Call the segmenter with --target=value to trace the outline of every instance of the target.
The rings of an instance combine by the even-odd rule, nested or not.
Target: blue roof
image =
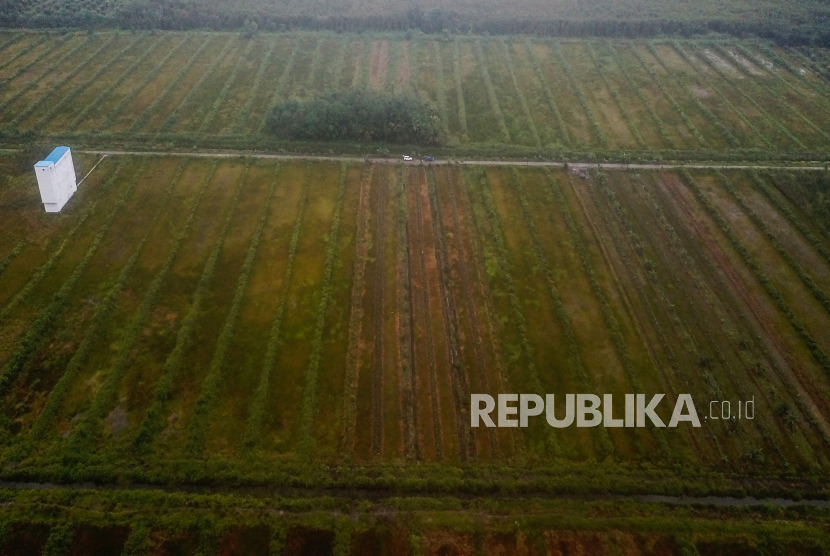
[[[48,167],[52,165],[54,163],[45,161],[40,161],[35,164],[35,167]]]
[[[60,146],[55,148],[49,156],[44,159],[44,163],[45,162],[57,163],[66,152],[69,151],[69,147],[64,146]]]

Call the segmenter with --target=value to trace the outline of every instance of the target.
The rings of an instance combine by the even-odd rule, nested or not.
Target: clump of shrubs
[[[353,89],[345,91],[330,92],[308,101],[291,100],[280,103],[274,108],[267,121],[267,127],[270,132],[282,138],[304,140],[380,142],[406,144],[437,145],[440,141],[441,119],[437,109],[430,103],[424,101],[412,94],[392,94],[361,89]]]

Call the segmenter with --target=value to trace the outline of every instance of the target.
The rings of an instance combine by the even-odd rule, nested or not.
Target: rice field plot
[[[743,478],[825,473],[830,457],[827,290],[830,241],[796,199],[777,191],[795,173],[572,171],[540,168],[419,165],[169,157],[111,157],[101,164],[60,215],[43,215],[33,177],[6,155],[2,159],[10,178],[0,199],[2,217],[0,292],[0,405],[5,473],[47,478],[60,471],[93,480],[119,466],[137,481],[148,475],[186,482],[176,468],[213,461],[199,476],[218,477],[232,468],[243,474],[298,464],[311,470],[359,464],[361,470],[397,465],[404,477],[417,475],[420,462],[477,470],[493,463],[512,463],[534,478],[553,461],[579,469],[590,462],[672,469],[677,463]],[[470,393],[554,393],[558,419],[567,393],[613,394],[612,416],[623,416],[625,393],[666,394],[655,413],[667,424],[679,394],[692,395],[701,427],[549,427],[542,416],[531,418],[528,428],[470,428]],[[753,419],[725,419],[710,408],[727,400],[734,410],[754,400]],[[79,166],[94,162],[79,154]]]
[[[291,98],[307,100],[325,91],[361,87],[397,92],[411,89],[437,106],[445,124],[447,145],[513,145],[529,152],[569,152],[679,149],[685,151],[817,151],[830,143],[826,129],[830,116],[830,85],[815,74],[812,61],[799,51],[780,49],[755,41],[715,40],[625,41],[517,39],[513,37],[463,36],[442,40],[383,34],[362,37],[329,33],[277,33],[245,38],[225,33],[104,33],[57,36],[9,31],[0,68],[0,124],[4,129],[91,138],[95,132],[112,132],[124,139],[189,138],[197,143],[221,136],[252,145],[265,138],[265,120],[274,103]]]

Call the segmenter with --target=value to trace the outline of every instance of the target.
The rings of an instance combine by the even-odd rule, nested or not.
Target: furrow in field
[[[448,256],[451,263],[451,279],[447,287],[451,287],[454,283],[463,293],[463,305],[460,312],[466,317],[466,322],[461,324],[461,335],[465,341],[462,347],[467,352],[466,344],[473,343],[473,353],[472,366],[476,371],[469,374],[471,392],[487,393],[491,395],[496,392],[499,383],[498,376],[495,381],[490,377],[491,367],[484,344],[487,332],[480,323],[478,308],[474,299],[474,283],[471,278],[469,268],[471,257],[458,208],[454,182],[456,175],[447,164],[444,170],[443,186],[437,191],[437,197],[441,203],[447,204],[447,200],[440,200],[442,192],[449,202],[449,210],[444,212],[444,229],[449,231],[445,234],[451,238]],[[500,452],[496,431],[487,427],[490,456],[495,459]]]
[[[216,267],[245,183],[248,165],[240,178],[221,230],[212,250],[203,267],[199,280],[191,297],[191,302],[178,330],[174,347],[167,357],[154,387],[150,404],[147,408],[131,442],[133,450],[141,452],[164,428],[164,411],[173,389],[174,384],[185,362],[185,357],[193,343],[203,304],[214,279]]]
[[[14,118],[6,126],[7,129],[15,129],[22,122],[39,109],[47,100],[51,100],[62,87],[73,79],[90,64],[93,60],[98,61],[99,54],[110,46],[117,40],[117,36],[113,35],[109,40],[103,42],[94,50],[83,59],[72,65],[72,70],[52,84],[50,88],[44,92],[40,93],[36,99],[27,107],[16,114]],[[64,95],[62,99],[66,99],[68,95]]]
[[[207,102],[197,102],[194,97],[198,98],[198,94],[205,94],[204,87],[214,79],[214,75],[229,55],[234,45],[234,41],[227,40],[221,51],[214,57],[206,68],[198,68],[201,74],[198,80],[194,83],[187,83],[181,87],[187,91],[178,104],[166,117],[158,129],[159,132],[170,132],[177,124],[192,104],[196,104],[195,113],[193,117],[197,120],[202,120],[202,115]],[[148,127],[154,127],[152,124]]]
[[[32,354],[46,338],[58,323],[69,300],[69,296],[93,259],[119,213],[135,189],[138,180],[146,169],[147,162],[145,158],[141,167],[135,174],[128,187],[125,188],[89,246],[85,254],[75,267],[72,273],[63,283],[60,288],[53,296],[48,306],[38,314],[26,333],[19,341],[18,345],[11,358],[0,372],[0,397],[5,396],[25,366]],[[111,178],[114,182],[118,175],[117,171]]]
[[[273,198],[277,183],[276,174],[271,183],[266,201],[263,205],[261,214],[247,251],[246,257],[240,270],[232,303],[217,341],[208,371],[202,382],[199,396],[195,403],[188,429],[185,449],[192,454],[197,455],[201,453],[207,441],[208,418],[217,402],[217,397],[228,366],[227,357],[229,348],[234,336],[250,274],[256,259],[271,202]]]
[[[427,253],[428,245],[424,233],[422,198],[414,183],[421,178],[417,170],[410,170],[407,176],[407,192],[411,195],[407,202],[414,207],[410,220],[411,240],[413,244],[417,267],[413,284],[416,302],[413,308],[415,319],[415,335],[419,340],[414,347],[417,382],[428,391],[415,393],[419,398],[428,397],[431,405],[423,404],[418,420],[421,424],[419,443],[422,449],[422,456],[426,459],[442,461],[445,456],[442,415],[443,404],[439,396],[437,361],[433,320],[434,309],[430,306],[427,266]],[[431,433],[433,443],[428,447],[429,433]],[[426,429],[431,423],[431,431]]]
[[[141,130],[157,112],[161,106],[176,89],[188,73],[192,66],[198,61],[202,54],[212,42],[211,38],[206,38],[199,46],[168,82],[165,87],[159,94],[155,95],[152,101],[141,111],[128,128],[129,132],[135,132]]]
[[[383,167],[379,175],[378,192],[376,210],[376,225],[374,243],[374,261],[375,269],[373,299],[373,326],[372,337],[373,341],[372,356],[372,388],[371,451],[374,456],[380,456],[383,450],[383,429],[384,399],[383,395],[384,385],[384,344],[383,340],[385,307],[384,290],[384,257],[386,249],[386,199],[388,186],[387,173]]]
[[[678,338],[670,335],[676,324],[666,313],[667,300],[654,301],[655,295],[643,267],[637,267],[633,261],[639,259],[635,250],[625,242],[616,242],[611,246],[607,238],[625,237],[626,233],[618,218],[604,216],[600,204],[602,195],[593,194],[587,195],[581,190],[591,183],[587,181],[570,182],[570,188],[579,205],[581,214],[592,234],[594,243],[598,246],[634,322],[640,330],[640,335],[645,341],[654,365],[660,371],[660,377],[667,395],[674,397],[679,393],[694,393],[699,384],[693,385],[690,379],[690,361],[676,356]],[[698,460],[709,455],[696,434],[688,434],[692,449],[675,445],[675,449],[684,455],[680,459]],[[717,453],[721,462],[728,462],[728,456],[710,427],[705,431],[713,451]],[[680,349],[687,352],[687,347],[681,344]]]
[[[115,106],[108,110],[106,117],[96,129],[102,131],[110,129],[116,121],[120,118],[122,113],[145,88],[150,82],[154,80],[166,65],[189,41],[190,37],[186,36],[181,40],[162,57],[143,78],[124,95]],[[151,48],[140,59],[135,61],[133,65],[122,73],[122,75],[108,91],[111,92],[132,76],[135,68],[146,59],[155,48]],[[82,119],[80,114],[75,120]],[[139,115],[134,122],[138,121]],[[161,97],[156,96],[157,100]]]
[[[345,375],[342,425],[343,429],[340,452],[347,457],[351,456],[354,450],[358,384],[365,345],[362,341],[365,286],[364,276],[367,264],[368,252],[371,241],[370,222],[370,190],[373,176],[376,166],[368,164],[364,166],[359,185],[358,213],[355,240],[355,256],[350,303],[350,312],[348,330],[348,345],[345,362]]]
[[[301,196],[297,210],[288,250],[287,261],[282,281],[282,286],[280,294],[280,301],[270,325],[269,333],[257,387],[253,395],[248,413],[243,443],[246,449],[252,449],[258,445],[270,389],[271,374],[273,373],[282,341],[282,325],[284,318],[287,298],[293,272],[297,249],[305,215],[311,176],[308,167],[306,167]]]
[[[712,71],[734,87],[744,101],[751,105],[763,119],[768,126],[776,128],[778,132],[778,139],[782,136],[786,137],[800,149],[806,149],[807,148],[800,138],[793,134],[777,117],[773,117],[772,112],[778,112],[770,106],[770,110],[762,107],[760,103],[746,93],[742,87],[735,83],[731,75],[711,57],[706,55],[706,49],[694,48],[692,51],[696,56],[700,60]]]
[[[235,134],[240,133],[249,120],[254,107],[254,103],[261,87],[266,73],[270,65],[277,47],[277,41],[273,40],[269,44],[268,48],[261,61],[249,91],[247,93],[245,103],[236,118],[231,128],[231,132]]]
[[[270,98],[270,101],[267,103],[265,111],[261,118],[261,122],[252,128],[261,133],[265,130],[267,123],[267,119],[281,100],[283,100],[288,82],[289,77],[294,67],[296,59],[300,52],[300,46],[302,42],[302,38],[298,38],[295,43],[290,55],[287,60],[284,68],[278,80],[273,89],[274,91]]]
[[[477,450],[470,428],[467,424],[470,420],[468,401],[470,397],[470,390],[467,364],[462,356],[455,292],[452,285],[456,282],[451,274],[449,256],[445,243],[446,237],[440,203],[436,189],[436,178],[433,165],[430,165],[426,183],[432,229],[435,245],[439,292],[442,309],[444,336],[446,338],[449,378],[453,396],[459,451],[462,461],[475,459]]]
[[[396,255],[396,285],[398,310],[396,314],[397,347],[398,351],[401,409],[403,425],[403,455],[409,461],[420,459],[420,450],[418,440],[418,402],[417,398],[418,386],[414,365],[414,323],[411,250],[409,227],[409,216],[406,171],[404,166],[399,166],[397,170],[398,194],[400,198],[397,214],[398,249]]]
[[[103,64],[88,78],[84,82],[80,83],[62,97],[60,101],[52,105],[50,109],[43,114],[31,127],[35,129],[42,129],[49,123],[59,114],[65,111],[67,105],[75,100],[80,94],[89,89],[91,85],[98,83],[114,64],[118,62],[122,57],[135,48],[140,41],[140,37],[135,37]]]
[[[734,105],[723,91],[715,85],[715,81],[708,78],[699,67],[678,41],[673,41],[669,44],[673,50],[694,73],[699,77],[709,90],[714,91],[719,100],[725,105],[730,113],[735,115],[743,127],[748,130],[760,140],[766,148],[773,148],[773,142],[759,129],[757,125],[752,123],[745,114]],[[700,87],[692,90],[702,96],[709,95],[704,87]],[[752,112],[749,116],[757,121],[757,112]]]

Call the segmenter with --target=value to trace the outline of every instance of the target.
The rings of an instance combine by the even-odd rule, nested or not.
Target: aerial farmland
[[[318,27],[245,17],[238,28],[183,23],[174,31],[118,25],[119,12],[100,8],[96,26],[54,29],[12,21],[0,30],[0,533],[0,554],[409,554],[823,554],[830,551],[830,155],[830,53],[819,44],[715,32],[626,36],[552,32],[443,29]],[[33,165],[57,146],[71,147],[78,189],[58,212],[45,212]],[[374,118],[389,106],[402,107],[431,140],[377,140],[402,136],[400,118],[373,133]]]

